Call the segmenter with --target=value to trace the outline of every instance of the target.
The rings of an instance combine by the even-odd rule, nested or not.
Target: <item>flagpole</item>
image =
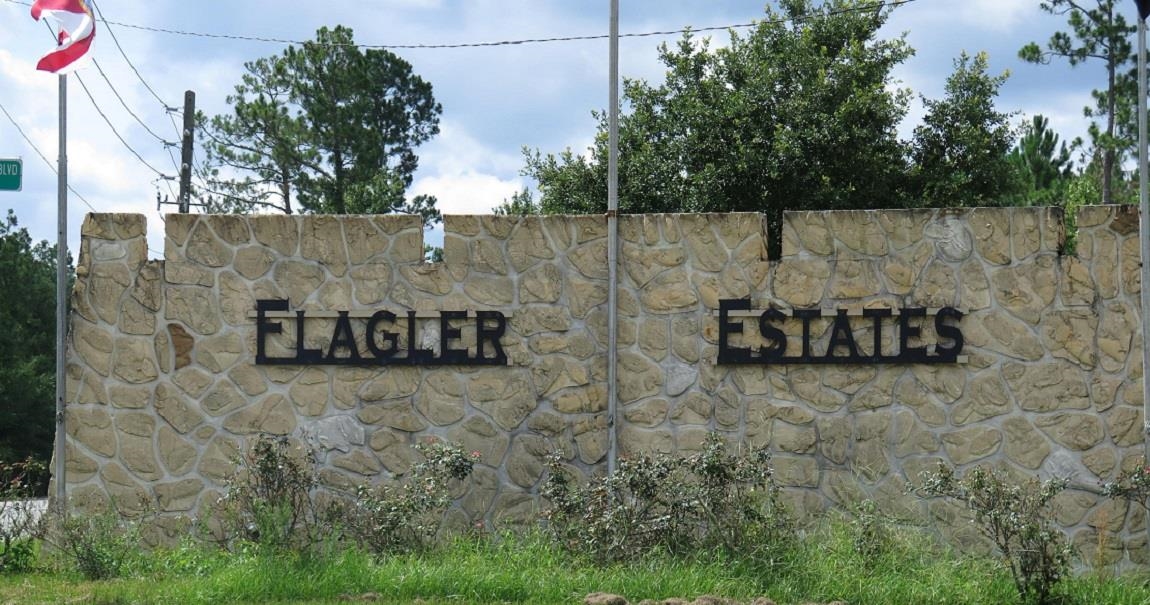
[[[67,515],[65,464],[65,429],[66,367],[65,352],[67,328],[66,316],[67,288],[67,165],[66,133],[67,99],[67,76],[61,73],[58,77],[59,90],[58,199],[57,268],[56,283],[56,420],[55,459],[55,502],[58,512]]]

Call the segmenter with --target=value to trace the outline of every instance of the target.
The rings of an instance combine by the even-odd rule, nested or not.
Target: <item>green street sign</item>
[[[22,159],[0,159],[0,191],[20,191],[22,188]]]

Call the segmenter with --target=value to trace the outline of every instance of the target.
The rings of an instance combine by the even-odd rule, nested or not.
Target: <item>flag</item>
[[[34,0],[31,9],[31,16],[38,21],[42,15],[50,17],[57,22],[58,38],[58,48],[43,57],[37,64],[37,69],[56,73],[70,71],[76,67],[76,63],[88,54],[95,32],[95,21],[93,13],[85,0]]]
[[[1135,0],[1138,10],[1140,17],[1144,22],[1149,15],[1150,17],[1150,0]]]

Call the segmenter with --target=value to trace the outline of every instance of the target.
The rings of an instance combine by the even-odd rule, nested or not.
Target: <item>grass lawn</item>
[[[127,565],[121,578],[103,581],[86,581],[62,561],[49,559],[44,570],[31,574],[0,575],[0,604],[61,603],[124,604],[269,603],[342,603],[351,602],[451,604],[519,603],[544,605],[581,603],[586,594],[599,591],[623,595],[635,604],[643,599],[692,598],[706,594],[748,601],[764,595],[782,604],[841,600],[851,604],[1008,604],[1019,602],[1008,574],[994,560],[960,555],[939,547],[926,537],[912,531],[898,532],[880,553],[864,557],[854,550],[854,536],[849,525],[829,522],[788,548],[779,550],[773,561],[734,558],[702,553],[692,557],[652,556],[637,563],[601,566],[566,555],[540,535],[501,539],[462,539],[432,552],[376,558],[355,550],[338,550],[309,557],[263,552],[256,548],[235,554],[194,546],[144,554]],[[1104,579],[1088,574],[1063,583],[1067,603],[1120,605],[1150,604],[1150,588],[1139,578]]]

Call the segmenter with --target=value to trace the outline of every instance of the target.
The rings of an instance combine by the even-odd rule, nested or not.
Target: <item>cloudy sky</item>
[[[226,111],[225,97],[239,79],[245,61],[282,52],[284,43],[232,38],[311,39],[319,26],[352,26],[358,43],[376,45],[455,44],[607,34],[609,0],[328,0],[320,2],[249,0],[104,0],[97,3],[107,23],[99,22],[93,53],[106,79],[91,65],[78,72],[94,103],[74,76],[69,78],[68,147],[70,183],[82,198],[69,196],[70,247],[76,246],[80,221],[87,211],[146,213],[153,256],[162,256],[162,219],[156,203],[157,192],[174,199],[175,183],[159,177],[175,175],[179,150],[160,141],[178,141],[178,117],[164,108],[182,106],[184,90],[195,90],[198,108],[210,114]],[[592,40],[445,49],[397,50],[432,87],[443,107],[441,134],[418,150],[421,165],[411,192],[435,194],[444,214],[485,213],[528,183],[520,174],[523,146],[553,152],[569,147],[582,152],[594,137],[595,123],[589,112],[608,105],[608,41]],[[917,55],[896,70],[898,84],[930,98],[940,97],[954,58],[962,51],[988,51],[994,72],[1011,71],[999,100],[999,110],[1018,112],[1018,121],[1041,112],[1066,139],[1086,133],[1082,107],[1090,102],[1090,91],[1104,84],[1102,66],[1030,65],[1017,60],[1017,50],[1028,41],[1045,42],[1065,21],[1040,11],[1039,0],[913,0],[896,9],[884,33],[891,38],[904,33]],[[11,207],[36,239],[56,239],[56,177],[36,149],[54,164],[57,153],[57,78],[33,69],[37,59],[54,45],[50,32],[29,17],[30,0],[0,0],[0,105],[12,118],[0,113],[0,158],[23,157],[25,176],[21,193],[0,192],[0,213]],[[765,16],[763,0],[621,0],[620,31],[625,34],[746,24]],[[678,35],[624,38],[621,43],[621,74],[656,82],[663,78],[656,47]],[[900,131],[908,137],[922,111],[918,100]],[[1133,23],[1134,1],[1121,6]],[[426,241],[438,244],[442,234],[432,231]],[[728,36],[719,31],[711,33],[719,44]]]

